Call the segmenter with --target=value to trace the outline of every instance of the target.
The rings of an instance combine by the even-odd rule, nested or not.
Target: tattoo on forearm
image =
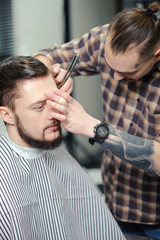
[[[111,126],[109,126],[110,130],[110,134],[113,135],[113,140],[108,139],[102,144],[105,149],[110,151],[121,159],[133,165],[146,171],[151,175],[158,176],[160,176],[160,172],[158,172],[153,168],[152,157],[154,153],[154,145],[153,141],[128,134],[120,131],[116,129]]]

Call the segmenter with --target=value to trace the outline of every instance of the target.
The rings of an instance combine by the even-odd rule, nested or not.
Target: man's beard
[[[34,148],[36,148],[44,150],[50,150],[54,149],[60,145],[62,141],[62,137],[60,123],[58,130],[55,131],[59,131],[59,136],[55,139],[50,141],[44,140],[39,140],[35,139],[27,133],[26,132],[21,122],[20,121],[19,117],[16,114],[16,122],[17,130],[20,136],[23,140],[26,143],[30,146]],[[43,132],[43,136],[44,138],[44,133],[46,129],[44,129]]]

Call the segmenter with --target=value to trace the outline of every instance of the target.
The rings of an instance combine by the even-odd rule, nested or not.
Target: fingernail
[[[59,70],[59,64],[54,64],[53,66],[53,70],[57,73]]]

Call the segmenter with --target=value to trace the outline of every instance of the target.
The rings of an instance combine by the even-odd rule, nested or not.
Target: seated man
[[[0,162],[1,168],[0,173],[1,193],[0,197],[1,207],[0,238],[3,240],[15,239],[13,240],[54,240],[61,240],[65,239],[72,240],[116,240],[125,239],[118,226],[98,192],[88,177],[76,161],[60,145],[62,139],[60,123],[51,116],[52,108],[46,104],[47,98],[44,93],[56,88],[55,83],[51,74],[46,66],[39,61],[31,57],[11,57],[0,62],[0,115],[6,125],[7,132],[1,135],[0,140]]]

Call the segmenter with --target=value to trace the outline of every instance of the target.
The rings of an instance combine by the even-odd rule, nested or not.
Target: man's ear
[[[155,57],[156,62],[160,60],[160,47],[159,47],[154,54],[154,59]]]
[[[5,123],[13,125],[15,123],[14,119],[14,115],[12,111],[12,109],[11,111],[8,107],[4,106],[0,106],[0,116],[4,122],[7,122]]]

